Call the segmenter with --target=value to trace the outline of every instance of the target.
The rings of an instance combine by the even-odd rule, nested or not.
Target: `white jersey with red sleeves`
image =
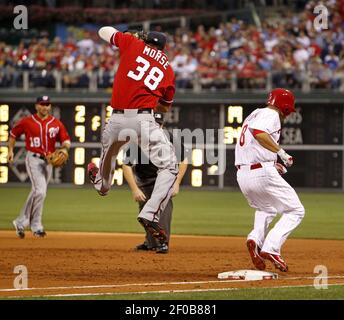
[[[253,111],[244,121],[240,137],[237,142],[235,150],[235,165],[246,165],[272,161],[277,161],[277,153],[272,152],[260,145],[253,135],[253,131],[256,130],[263,131],[269,134],[272,139],[278,144],[281,130],[281,123],[278,112],[270,108],[266,107],[267,108],[260,108]]]
[[[67,131],[62,123],[57,119],[50,115],[44,120],[40,119],[35,113],[35,115],[29,116],[22,119],[13,127],[10,133],[13,138],[15,139],[19,138],[22,134],[25,134],[26,148],[29,151],[40,154],[44,156],[55,151],[55,145],[58,140],[62,144],[67,141],[71,141]]]

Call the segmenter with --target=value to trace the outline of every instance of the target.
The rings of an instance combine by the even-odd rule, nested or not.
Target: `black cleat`
[[[169,250],[168,245],[169,244],[165,243],[156,248],[156,253],[163,254],[167,254]]]
[[[141,243],[143,244],[138,245],[135,247],[135,251],[155,251],[156,249],[156,247],[152,247],[147,245],[146,243]]]
[[[25,233],[24,228],[18,227],[18,226],[15,220],[13,222],[14,229],[15,227],[17,237],[21,239],[24,239],[25,237]]]
[[[33,233],[34,237],[39,238],[43,238],[47,236],[47,234],[44,230],[40,230],[38,231],[37,231]]]
[[[106,192],[102,192],[98,190],[97,189],[98,194],[103,197],[106,196],[107,196],[108,193]]]
[[[166,233],[162,227],[156,222],[153,222],[148,220],[144,218],[139,217],[138,220],[139,223],[143,226],[146,231],[146,232],[150,233],[153,237],[157,239],[161,245],[167,243],[167,238]]]

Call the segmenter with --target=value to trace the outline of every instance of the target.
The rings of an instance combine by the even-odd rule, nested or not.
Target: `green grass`
[[[344,300],[344,285],[337,285],[335,286],[328,286],[328,289],[322,289],[318,290],[313,287],[276,288],[271,289],[267,288],[263,288],[259,289],[255,288],[208,292],[163,293],[155,294],[132,294],[85,296],[61,297],[48,297],[26,298],[30,300],[39,299],[45,299],[50,300],[54,299],[73,300],[306,300]]]
[[[115,189],[106,197],[101,197],[92,189],[83,189],[77,188],[67,189],[55,188],[51,186],[48,191],[48,195],[45,204],[43,219],[47,230],[68,231],[121,232],[142,232],[141,228],[136,221],[137,213],[137,205],[133,202],[130,191],[123,189]],[[174,201],[173,234],[224,235],[244,236],[249,232],[252,226],[255,212],[248,206],[246,201],[240,192],[188,190],[182,190]],[[344,194],[326,193],[301,193],[300,198],[306,209],[306,215],[302,223],[291,236],[301,238],[344,239],[343,227],[344,223]],[[10,188],[0,187],[0,230],[12,229],[11,221],[17,216],[26,199],[29,192],[29,188]]]

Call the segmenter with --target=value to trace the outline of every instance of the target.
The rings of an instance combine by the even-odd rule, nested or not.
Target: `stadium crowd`
[[[328,0],[323,2],[329,10],[328,29],[319,30],[314,25],[313,9],[316,1],[309,1],[302,13],[285,12],[283,16],[263,22],[261,28],[236,19],[209,28],[199,25],[195,31],[179,28],[173,34],[169,34],[168,49],[169,59],[176,74],[176,83],[178,88],[191,88],[195,87],[213,89],[229,88],[234,80],[238,88],[265,88],[268,78],[274,86],[282,87],[301,88],[306,81],[311,88],[337,89],[344,85],[344,0]],[[100,41],[96,33],[84,33],[84,38],[78,41],[70,36],[64,43],[57,37],[51,42],[46,35],[38,39],[22,40],[17,47],[0,42],[0,87],[22,86],[22,70],[29,70],[31,87],[56,87],[56,75],[61,74],[62,88],[88,88],[93,75],[96,79],[98,88],[110,88],[119,62],[119,55],[117,50]]]

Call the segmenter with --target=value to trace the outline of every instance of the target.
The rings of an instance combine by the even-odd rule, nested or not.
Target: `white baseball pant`
[[[264,162],[261,168],[251,170],[250,165],[240,166],[237,172],[237,180],[241,190],[251,207],[256,209],[255,215],[254,228],[248,236],[248,239],[253,239],[264,252],[280,255],[282,245],[290,234],[301,222],[304,216],[305,211],[295,191],[280,175],[274,166],[274,162]],[[267,235],[268,227],[278,212],[283,215]]]

